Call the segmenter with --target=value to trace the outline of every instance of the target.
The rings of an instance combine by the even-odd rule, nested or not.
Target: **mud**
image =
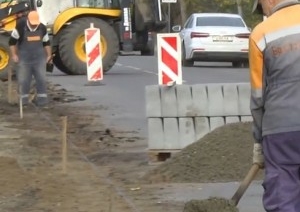
[[[251,122],[246,123],[236,123],[223,126],[211,132],[198,141],[188,146],[169,160],[152,170],[143,177],[143,181],[155,183],[160,182],[189,183],[193,182],[195,183],[220,182],[241,181],[246,175],[252,164],[252,158],[253,140],[251,132]],[[262,174],[260,173],[256,179],[262,179]]]
[[[185,204],[183,212],[239,212],[239,211],[233,204],[230,200],[220,198],[212,197],[206,200],[192,200],[188,202]]]

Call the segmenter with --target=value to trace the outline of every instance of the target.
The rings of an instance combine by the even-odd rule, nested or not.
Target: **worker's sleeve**
[[[262,142],[262,118],[264,113],[263,92],[263,54],[261,49],[257,43],[250,37],[249,42],[249,55],[250,77],[251,91],[250,106],[251,112],[253,119],[253,128],[252,128],[255,141],[259,143]]]
[[[13,30],[10,37],[9,41],[9,45],[12,46],[12,45],[16,45],[20,37],[19,33],[17,29],[13,29]]]
[[[49,34],[48,34],[46,26],[43,25],[43,29],[44,33],[42,40],[43,42],[43,46],[50,46],[50,41]]]

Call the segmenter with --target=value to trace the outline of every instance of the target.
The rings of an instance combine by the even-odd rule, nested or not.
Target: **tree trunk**
[[[180,8],[181,20],[181,24],[182,26],[185,22],[187,18],[186,7],[186,5],[185,0],[178,0],[179,2]]]

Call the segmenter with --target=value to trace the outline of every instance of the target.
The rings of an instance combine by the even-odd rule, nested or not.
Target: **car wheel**
[[[238,62],[240,61],[236,62],[232,62],[232,66],[235,68],[239,68],[243,67],[243,62]]]
[[[194,61],[192,60],[187,60],[186,58],[186,54],[185,47],[183,44],[182,49],[182,66],[187,67],[193,67],[194,63]]]
[[[249,68],[249,62],[247,61],[243,63],[243,67],[245,68]]]

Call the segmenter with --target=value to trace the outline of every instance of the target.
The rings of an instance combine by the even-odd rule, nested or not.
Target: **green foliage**
[[[177,0],[178,2],[177,4],[172,4],[172,24],[182,24],[183,20],[178,19],[178,14],[180,14],[180,7],[184,5],[185,7],[186,17],[193,13],[200,12],[208,12],[231,13],[238,13],[237,5],[236,0]],[[247,25],[252,28],[257,25],[257,24],[263,20],[263,17],[259,15],[255,15],[251,12],[253,4],[253,0],[241,0],[242,9],[243,15],[243,17]],[[184,1],[183,3],[179,3],[182,1]]]

